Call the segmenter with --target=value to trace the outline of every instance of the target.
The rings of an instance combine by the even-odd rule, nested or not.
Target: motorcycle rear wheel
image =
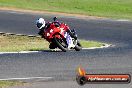
[[[55,44],[56,44],[58,48],[62,50],[64,52],[68,51],[66,50],[68,49],[64,47],[66,46],[63,46],[62,42],[58,41],[60,40],[56,38],[53,38],[54,45]],[[64,44],[66,43],[64,42],[63,42]]]

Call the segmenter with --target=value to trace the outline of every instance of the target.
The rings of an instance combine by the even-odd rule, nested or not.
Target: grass
[[[4,51],[8,52],[15,51],[21,51],[36,50],[42,50],[47,49],[49,44],[47,44],[49,43],[45,41],[41,38],[30,37],[24,36],[9,35],[1,35],[0,38],[0,51],[6,52]]]
[[[43,38],[35,37],[19,36],[13,35],[0,35],[0,52],[7,52],[18,51],[16,52],[22,51],[26,51],[41,50],[47,50],[49,45],[49,43],[45,40]],[[104,45],[104,43],[97,42],[93,41],[80,40],[81,43],[83,47],[87,48],[92,47],[99,47]]]
[[[132,0],[0,0],[0,6],[3,7],[12,7],[26,9],[34,10],[38,10],[56,12],[58,12],[73,13],[80,14],[96,16],[100,16],[114,18],[119,18],[132,19]]]
[[[18,81],[0,81],[0,88],[4,88],[8,87],[13,86],[23,85],[25,83]]]
[[[84,48],[96,47],[100,47],[104,45],[106,44],[104,43],[99,42],[95,41],[92,41],[80,40],[81,43]]]

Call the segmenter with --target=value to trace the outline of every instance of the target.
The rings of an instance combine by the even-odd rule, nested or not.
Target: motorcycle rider
[[[38,20],[37,18],[36,25],[39,30],[39,33],[37,34],[41,35],[42,38],[44,38],[44,34],[45,30],[49,28],[51,23],[53,22],[48,22],[46,23],[44,19],[45,18],[39,18]],[[65,36],[67,44],[68,44],[68,49],[73,48],[76,46],[73,44],[72,37],[77,38],[77,36],[74,36],[69,28],[68,30],[65,34],[64,36]],[[54,17],[54,22],[56,27],[59,27],[61,23],[55,20],[58,18]],[[50,43],[49,47],[50,49],[54,49],[57,47],[52,43]]]

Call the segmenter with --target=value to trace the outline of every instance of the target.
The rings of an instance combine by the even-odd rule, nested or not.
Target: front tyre
[[[79,41],[77,41],[77,43],[74,49],[77,51],[83,50],[82,49],[82,47]]]

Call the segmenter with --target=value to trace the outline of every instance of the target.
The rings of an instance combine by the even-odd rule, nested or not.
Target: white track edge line
[[[43,51],[20,51],[20,52],[0,52],[0,54],[22,54],[22,53],[38,53]],[[83,50],[86,50],[86,49],[100,49],[100,48],[107,48],[109,47],[112,46],[112,45],[109,44],[105,44],[104,46],[101,46],[101,47],[82,48]],[[61,50],[60,49],[55,49],[55,51]],[[114,46],[114,45],[113,45]]]
[[[38,79],[43,79],[44,80],[53,79],[53,77],[27,77],[23,78],[6,78],[0,79],[0,81],[5,81],[8,80],[6,81],[11,80],[25,80]]]
[[[111,46],[115,46],[110,44],[105,44],[104,46],[98,47],[85,48],[83,48],[84,50],[87,49],[98,49],[103,48],[107,48]]]
[[[19,52],[0,52],[0,54],[18,54],[21,53],[19,54],[24,53],[36,53],[41,51],[21,51]]]

